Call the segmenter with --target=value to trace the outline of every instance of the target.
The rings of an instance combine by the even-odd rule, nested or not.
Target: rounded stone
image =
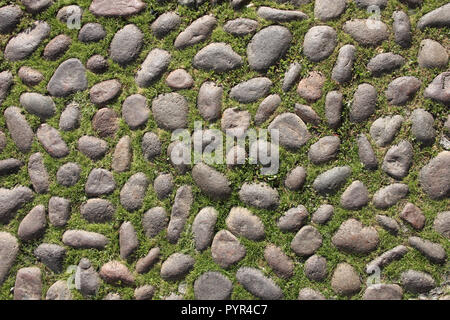
[[[110,46],[110,56],[113,61],[123,65],[131,62],[135,60],[139,54],[144,40],[144,36],[140,29],[136,25],[132,24],[128,24],[117,32],[114,36]]]
[[[170,256],[163,263],[161,267],[161,271],[160,273],[162,278],[167,281],[172,281],[179,280],[183,278],[193,269],[195,261],[191,256],[185,254],[179,253],[175,253]]]
[[[157,196],[159,199],[163,199],[167,197],[172,191],[174,186],[173,178],[172,174],[168,173],[166,174],[160,174],[154,181],[153,187]]]
[[[337,35],[336,31],[332,28],[328,26],[316,26],[309,29],[304,38],[303,47],[303,52],[310,60],[314,62],[318,62],[323,60],[329,57],[333,52],[337,44]]]
[[[272,65],[278,62],[280,58],[282,58],[288,49],[292,40],[292,35],[288,29],[284,27],[273,25],[265,28],[256,33],[247,47],[247,57],[251,68],[257,71],[263,71],[267,69]]]
[[[333,274],[331,281],[331,285],[333,290],[338,294],[345,296],[351,296],[355,294],[360,291],[361,287],[361,282],[359,274],[355,270],[352,266],[347,263],[340,263],[336,268]]]
[[[18,74],[19,78],[23,81],[22,82],[29,86],[34,86],[39,84],[44,78],[43,74],[37,70],[31,68],[26,66],[23,66],[19,69]]]
[[[246,254],[246,249],[232,233],[226,230],[221,230],[214,236],[213,241],[211,247],[211,252],[214,262],[218,264],[221,268],[227,268],[243,259]]]
[[[169,74],[166,79],[166,83],[170,88],[175,89],[186,89],[190,88],[194,85],[194,81],[192,77],[186,70],[182,69],[177,69],[169,73]]]
[[[143,215],[142,222],[143,228],[145,233],[147,237],[152,238],[159,234],[163,229],[167,228],[169,219],[168,220],[168,215],[165,209],[161,207],[155,207],[150,209]]]
[[[254,268],[246,267],[242,267],[237,270],[236,277],[239,283],[248,291],[254,295],[264,300],[279,300],[283,298],[283,292],[275,282],[271,279],[267,277],[259,270]]]
[[[315,227],[311,226],[305,226],[299,230],[293,239],[291,243],[291,248],[297,255],[302,256],[309,256],[315,253],[319,249],[322,244],[322,240],[323,238],[319,231]]]
[[[55,60],[64,54],[69,48],[72,42],[72,39],[68,36],[64,34],[61,34],[52,39],[47,45],[44,49],[43,56],[46,59],[51,60]]]
[[[81,167],[76,163],[71,162],[65,164],[58,169],[56,177],[59,184],[68,187],[74,186],[79,180],[81,172]]]
[[[94,199],[90,199],[80,207],[80,212],[82,217],[91,223],[105,223],[103,222],[111,221],[115,213],[115,209],[111,202],[105,199],[100,199],[96,198]]]
[[[200,300],[227,300],[231,297],[231,293],[233,288],[232,282],[225,276],[218,272],[210,272],[203,273],[194,283],[194,291],[195,299]]]
[[[54,102],[51,97],[42,95],[37,93],[23,93],[20,97],[20,102],[23,107],[30,113],[37,116],[43,120],[53,117],[56,111],[56,107]]]
[[[172,131],[177,129],[184,128],[187,126],[189,107],[186,98],[181,95],[177,93],[170,93],[159,95],[152,103],[152,112],[155,119],[159,127],[163,129]]]
[[[357,220],[352,218],[343,222],[335,234],[332,238],[332,243],[340,250],[347,252],[359,254],[366,254],[376,249],[378,245],[379,241],[379,237],[377,232],[375,228],[371,227],[364,227],[361,222]]]
[[[240,207],[233,207],[230,212],[225,222],[226,222],[227,227],[234,235],[243,237],[247,238],[251,240],[258,241],[263,239],[265,235],[264,226],[260,218],[250,212],[248,209]]]
[[[98,23],[88,23],[83,26],[79,32],[78,36],[78,40],[85,43],[92,42],[97,42],[101,40],[106,37],[106,32],[102,25]]]
[[[177,13],[173,12],[166,12],[162,14],[151,24],[150,28],[155,35],[156,37],[161,38],[165,36],[174,30],[178,28],[181,22],[181,18],[180,17]]]
[[[92,55],[88,60],[86,64],[86,68],[92,72],[97,73],[101,73],[105,72],[108,68],[109,66],[107,61],[103,56],[99,55]]]
[[[195,182],[200,189],[210,197],[214,199],[223,199],[228,197],[231,193],[230,183],[224,174],[203,163],[199,163],[194,166],[192,170],[192,176]]]
[[[108,145],[106,141],[92,136],[83,136],[78,140],[78,144],[77,146],[78,150],[86,156],[93,160],[97,160],[101,159],[105,155],[108,150]]]
[[[305,261],[304,270],[305,274],[307,278],[313,281],[323,281],[327,276],[327,260],[323,257],[318,255],[314,255],[310,257]]]
[[[445,47],[438,42],[431,39],[426,39],[421,41],[418,56],[418,62],[420,67],[425,68],[444,68],[448,65],[449,56]]]
[[[309,215],[307,209],[302,205],[289,209],[277,220],[277,225],[282,231],[287,232],[294,232],[299,230],[305,223]]]
[[[112,136],[116,133],[119,128],[119,118],[117,114],[113,109],[107,108],[103,108],[98,110],[94,116],[92,120],[92,125],[93,129],[97,132],[100,137],[105,137]]]
[[[315,164],[321,164],[329,161],[336,158],[341,142],[338,136],[327,136],[320,139],[310,147],[308,154],[309,159]]]

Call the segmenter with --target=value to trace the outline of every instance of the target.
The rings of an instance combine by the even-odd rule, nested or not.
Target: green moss
[[[131,221],[137,232],[140,246],[131,259],[124,261],[131,270],[135,269],[136,261],[156,246],[161,247],[161,262],[176,251],[192,255],[196,261],[193,271],[183,280],[187,285],[186,299],[194,298],[193,283],[204,271],[215,270],[221,272],[234,282],[232,299],[255,299],[236,281],[235,273],[240,266],[250,266],[259,268],[282,288],[286,299],[296,299],[301,288],[310,287],[320,291],[328,298],[345,299],[334,294],[330,286],[332,272],[338,263],[345,261],[353,265],[365,281],[367,277],[363,269],[367,263],[382,253],[400,244],[406,244],[408,235],[417,235],[441,244],[449,254],[450,244],[433,230],[432,223],[437,213],[449,208],[449,200],[432,201],[424,194],[418,184],[418,173],[421,167],[442,150],[437,143],[430,147],[423,147],[414,142],[414,161],[409,174],[403,181],[409,185],[410,191],[407,199],[384,211],[378,210],[371,204],[359,211],[346,211],[339,206],[340,194],[353,180],[362,180],[371,193],[394,181],[380,170],[366,171],[359,162],[356,138],[359,133],[368,131],[373,120],[383,115],[401,114],[406,117],[414,109],[420,107],[430,111],[436,119],[436,128],[439,133],[449,111],[444,106],[423,98],[425,86],[441,71],[418,68],[417,55],[421,39],[430,38],[449,46],[448,28],[416,30],[415,25],[422,15],[446,3],[445,0],[427,0],[421,7],[412,11],[399,1],[392,0],[381,13],[382,19],[391,28],[393,11],[401,9],[410,13],[414,36],[411,48],[404,49],[393,42],[393,36],[378,47],[362,47],[341,30],[343,23],[353,18],[366,18],[370,15],[350,1],[344,14],[338,19],[325,23],[338,30],[338,46],[329,58],[319,63],[313,63],[302,55],[303,38],[310,27],[325,24],[313,19],[314,3],[303,5],[300,9],[310,17],[306,20],[283,23],[293,34],[293,41],[285,57],[265,74],[274,82],[271,92],[281,95],[282,103],[274,115],[261,126],[265,128],[276,115],[293,110],[295,103],[309,104],[299,97],[294,88],[287,92],[281,90],[284,73],[294,60],[302,65],[302,77],[314,70],[322,72],[327,78],[323,91],[340,90],[344,96],[343,124],[336,130],[329,128],[324,121],[317,126],[307,125],[315,137],[295,153],[280,149],[280,170],[276,176],[260,176],[259,166],[247,165],[232,170],[223,165],[216,166],[232,181],[233,193],[227,201],[212,201],[196,188],[190,173],[178,176],[164,153],[151,162],[144,159],[141,149],[142,136],[148,131],[156,132],[161,139],[165,151],[170,141],[170,133],[159,129],[151,116],[145,128],[132,131],[121,118],[118,133],[107,139],[110,151],[102,160],[93,161],[77,151],[77,140],[84,135],[96,135],[90,122],[98,108],[90,102],[88,91],[80,92],[66,98],[54,98],[58,112],[46,122],[58,129],[59,117],[67,104],[73,101],[81,105],[82,119],[80,128],[71,132],[60,132],[70,148],[70,154],[63,159],[52,159],[35,139],[29,154],[22,154],[16,147],[6,130],[8,144],[2,153],[2,158],[14,157],[26,163],[31,153],[42,152],[51,181],[49,194],[36,195],[33,201],[22,208],[9,224],[0,226],[0,230],[16,234],[20,221],[35,205],[43,204],[47,207],[50,196],[71,198],[72,216],[66,228],[48,227],[43,239],[29,243],[21,243],[21,251],[7,279],[0,287],[0,299],[11,299],[16,271],[22,267],[36,265],[43,271],[44,293],[55,281],[69,279],[70,273],[55,274],[35,259],[33,251],[42,242],[61,244],[62,233],[67,229],[81,229],[103,233],[111,241],[104,251],[68,249],[64,267],[76,265],[82,257],[89,258],[96,270],[112,259],[119,259],[118,230],[123,221]],[[51,34],[27,60],[16,62],[6,61],[0,51],[0,70],[12,70],[15,84],[1,107],[1,115],[8,106],[19,106],[19,97],[24,92],[32,91],[45,94],[47,84],[59,64],[69,58],[76,57],[84,63],[95,53],[108,57],[109,68],[104,74],[87,73],[89,87],[101,81],[116,78],[122,83],[122,91],[119,97],[108,105],[120,115],[123,101],[131,94],[140,93],[147,97],[149,103],[159,94],[171,91],[165,83],[165,76],[147,89],[138,88],[134,80],[136,72],[149,52],[156,47],[166,50],[173,56],[168,71],[183,67],[193,76],[195,83],[192,89],[179,91],[188,101],[190,106],[189,121],[192,130],[194,121],[202,119],[196,107],[197,92],[205,80],[215,81],[224,88],[223,109],[238,106],[255,114],[260,101],[243,106],[229,98],[228,94],[233,85],[261,74],[250,69],[246,60],[246,47],[252,36],[235,37],[225,32],[222,27],[227,20],[242,17],[258,20],[260,29],[274,23],[257,17],[256,8],[260,5],[269,5],[276,8],[295,9],[291,5],[265,0],[254,0],[253,6],[234,11],[226,0],[215,7],[206,2],[198,8],[179,7],[175,2],[148,1],[148,6],[142,14],[126,18],[110,18],[96,17],[87,10],[90,4],[88,0],[61,0],[36,16],[26,13],[13,34],[28,27],[35,20],[46,20],[51,26]],[[265,181],[280,191],[280,207],[275,210],[250,209],[265,223],[266,239],[259,242],[240,239],[247,249],[247,255],[243,260],[226,270],[220,268],[212,259],[210,249],[200,253],[195,250],[190,225],[201,208],[213,205],[219,213],[216,231],[225,228],[225,220],[231,207],[241,205],[237,192],[242,184],[248,181]],[[141,222],[143,213],[153,206],[162,206],[170,213],[176,190],[166,200],[158,201],[150,185],[142,209],[129,213],[119,204],[120,189],[129,177],[135,172],[144,172],[152,182],[160,172],[173,172],[177,187],[186,184],[192,185],[195,200],[185,229],[177,245],[167,242],[165,231],[153,239],[146,238]],[[305,259],[297,257],[289,247],[294,234],[280,232],[275,222],[287,210],[302,203],[312,214],[323,202],[335,205],[335,214],[327,225],[317,227],[323,236],[323,244],[317,253],[327,258],[329,273],[327,279],[318,283],[309,281],[302,270]],[[331,243],[331,238],[343,221],[352,217],[359,219],[363,224],[376,226],[375,214],[384,214],[396,218],[407,201],[414,203],[422,209],[427,219],[424,230],[417,232],[408,227],[405,234],[396,238],[377,226],[381,243],[375,251],[362,257],[337,251]],[[114,147],[124,134],[132,138],[133,162],[130,171],[113,174],[119,188],[107,197],[117,208],[116,215],[112,223],[90,224],[80,216],[80,205],[87,200],[84,187],[89,172],[96,167],[110,169]],[[244,60],[243,67],[223,74],[195,70],[192,66],[193,55],[210,42],[227,42]],[[117,31],[129,23],[135,23],[144,33],[144,46],[137,60],[124,68],[113,62],[108,56],[109,44]],[[85,44],[77,41],[78,30],[69,29],[55,18],[60,7],[75,3],[84,9],[82,24],[95,21],[101,23],[107,32],[106,38],[97,43]],[[382,272],[382,282],[398,283],[401,272],[411,268],[428,272],[439,282],[448,267],[431,263],[415,250],[411,250],[404,258],[389,265]],[[378,90],[379,98],[376,112],[366,123],[354,124],[347,120],[353,95],[358,85],[365,82],[372,84]],[[213,14],[218,20],[218,26],[208,40],[183,50],[174,49],[173,43],[177,35],[194,20],[206,14]],[[423,83],[421,89],[406,107],[389,106],[383,93],[392,79],[405,75],[417,76]],[[316,194],[311,187],[316,176],[326,170],[339,165],[349,165],[352,169],[352,176],[337,194],[326,197]],[[336,134],[342,138],[341,151],[335,161],[314,167],[307,158],[308,148],[321,137]],[[351,83],[341,86],[331,80],[330,75],[340,48],[345,44],[354,44],[358,50]],[[264,247],[270,243],[277,244],[295,263],[295,274],[289,281],[278,278],[263,259]],[[366,69],[367,62],[376,54],[391,51],[406,57],[407,63],[393,73],[374,78]],[[173,9],[183,18],[178,30],[161,39],[156,39],[148,27],[160,14]],[[155,299],[160,299],[178,290],[179,282],[166,282],[159,277],[160,261],[149,273],[136,276],[137,285],[152,284],[157,288]],[[42,59],[43,48],[52,38],[61,33],[69,35],[73,42],[69,50],[55,62]],[[80,181],[69,189],[56,183],[56,171],[66,162],[77,162],[83,167]],[[297,165],[305,166],[308,174],[304,188],[299,192],[288,191],[283,185],[284,176]],[[29,89],[17,76],[18,69],[24,65],[43,72],[44,81]],[[18,173],[0,177],[0,187],[9,188],[19,185],[31,187],[26,165]],[[104,283],[95,299],[102,299],[108,292],[116,292],[126,299],[133,298],[133,287],[113,287]],[[406,122],[392,143],[397,143],[403,139],[413,140],[409,130],[410,124]],[[321,99],[311,105],[324,120],[325,93]],[[39,118],[23,112],[34,132],[41,123]],[[387,148],[377,148],[376,155],[381,163]],[[4,48],[11,35],[0,35],[0,47]],[[0,115],[0,128],[6,128],[4,117]],[[71,290],[76,299],[84,299],[76,290]],[[212,127],[218,128],[220,123],[208,123]],[[12,2],[0,0],[0,6]],[[405,298],[416,297],[406,293]],[[362,298],[360,293],[352,299]]]

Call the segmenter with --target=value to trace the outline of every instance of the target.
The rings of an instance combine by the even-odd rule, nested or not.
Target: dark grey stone
[[[272,85],[272,81],[265,77],[257,77],[240,83],[232,88],[230,92],[230,97],[242,103],[248,103],[253,102],[263,97],[267,96]]]
[[[287,279],[291,278],[294,273],[294,264],[292,260],[278,247],[272,244],[269,244],[264,251],[264,257],[269,266],[272,268],[276,275],[282,278]]]
[[[82,217],[91,223],[104,223],[112,220],[114,216],[115,212],[115,208],[112,203],[108,200],[104,199],[94,198],[95,199],[90,199],[80,207],[80,212]]]
[[[339,228],[332,238],[332,243],[340,250],[351,253],[358,254],[366,254],[376,249],[378,245],[379,241],[379,237],[377,232],[374,227],[364,227],[361,222],[355,219],[351,218],[351,219],[344,221]]]
[[[338,91],[331,91],[327,93],[325,101],[325,117],[329,126],[334,129],[340,126],[341,122],[341,115],[343,104],[343,94]]]
[[[422,16],[419,20],[417,24],[417,28],[421,30],[425,29],[427,27],[431,27],[438,28],[447,26],[450,26],[450,4],[446,4]]]
[[[163,279],[167,281],[172,281],[179,280],[185,277],[194,267],[195,261],[191,256],[185,254],[179,253],[175,253],[170,256],[163,263],[161,267],[161,272],[160,274]]]
[[[189,107],[188,103],[185,97],[177,93],[166,93],[158,96],[152,103],[152,113],[155,120],[159,127],[163,129],[172,131],[178,129],[187,127]]]
[[[384,215],[376,215],[375,217],[377,222],[379,223],[381,227],[382,227],[386,230],[392,234],[396,235],[399,232],[400,228],[400,227],[397,221],[394,219]]]
[[[133,62],[138,56],[141,50],[143,44],[144,36],[142,32],[136,25],[132,24],[128,24],[117,32],[114,36],[111,43],[110,48],[110,56],[113,61],[120,64],[124,65]]]
[[[98,160],[104,157],[104,156],[108,150],[108,144],[105,140],[92,136],[83,136],[78,140],[78,144],[77,146],[78,150],[86,156],[93,160]]]
[[[261,18],[277,22],[299,21],[307,19],[308,17],[306,14],[300,11],[292,10],[284,10],[272,8],[270,7],[262,6],[258,8],[257,13]]]
[[[97,54],[90,57],[86,63],[86,68],[92,72],[97,73],[101,73],[105,72],[108,68],[109,67],[108,62],[102,55]]]
[[[236,277],[239,283],[248,291],[257,297],[266,300],[279,300],[283,298],[283,292],[273,280],[267,277],[259,270],[254,268],[246,267],[242,267],[237,270]]]
[[[89,8],[90,12],[97,16],[114,17],[125,17],[129,16],[134,15],[142,11],[146,6],[144,2],[140,0],[93,0]]]
[[[53,4],[53,0],[21,0],[21,2],[25,7],[26,11],[32,13],[32,14],[36,14],[42,11],[43,11]]]
[[[437,214],[433,224],[433,227],[435,231],[447,238],[450,238],[450,211],[444,211],[446,212],[441,212]]]
[[[383,268],[394,261],[402,259],[403,256],[407,253],[409,249],[405,246],[403,245],[399,245],[385,252],[371,261],[366,265],[366,273],[371,274],[375,272],[379,269]]]
[[[408,241],[410,245],[416,249],[428,258],[431,262],[441,264],[445,263],[447,255],[445,250],[440,244],[431,242],[431,241],[417,237],[409,237]]]
[[[323,281],[327,276],[327,261],[324,257],[317,255],[313,255],[306,260],[304,266],[304,271],[307,278],[312,281]]]
[[[339,150],[341,141],[338,136],[327,136],[320,139],[315,143],[311,145],[310,150],[309,148],[308,156],[311,162],[317,165],[327,162],[336,158],[337,154]]]
[[[231,193],[230,183],[224,174],[203,163],[198,163],[193,167],[192,172],[192,176],[195,182],[200,189],[206,194],[210,197],[214,199],[221,199],[228,198]]]
[[[313,223],[320,224],[324,224],[328,222],[332,217],[334,213],[334,207],[331,205],[327,204],[323,204],[314,212],[311,219]]]
[[[450,105],[450,81],[448,80],[450,77],[450,72],[444,72],[439,75],[435,78],[433,80],[424,91],[424,97],[434,100],[447,106]]]
[[[226,230],[221,230],[214,236],[213,241],[211,247],[211,254],[214,261],[216,263],[223,268],[227,268],[243,259],[246,254],[246,249],[232,233]]]
[[[174,30],[178,28],[181,22],[181,20],[180,16],[176,13],[171,11],[172,12],[166,12],[162,14],[152,23],[150,27],[155,36],[159,38],[162,38],[167,35]]]
[[[232,70],[238,68],[243,65],[243,60],[241,56],[236,53],[229,44],[224,43],[220,42],[216,42],[208,45],[197,52],[193,59],[193,65],[196,69],[200,69],[209,71],[211,70],[217,72],[224,72]]]
[[[11,268],[14,264],[19,251],[19,243],[16,237],[9,233],[5,232],[0,232],[0,284],[2,284],[7,277]]]
[[[361,134],[360,134],[357,139],[358,149],[359,158],[362,164],[364,165],[365,169],[371,170],[375,170],[378,166],[378,161],[374,151],[369,141],[366,136],[367,135]]]
[[[81,114],[80,110],[79,105],[75,103],[70,103],[64,110],[61,114],[59,122],[59,129],[63,131],[71,131],[76,129],[80,127]]]
[[[434,123],[434,119],[432,115],[428,112],[423,109],[419,108],[414,110],[411,115],[411,121],[412,125],[411,127],[411,131],[415,139],[416,139],[425,145],[431,145],[435,140],[436,132],[434,128],[433,129]]]
[[[182,32],[178,36],[175,40],[174,45],[176,49],[183,49],[187,47],[203,41],[207,39],[211,34],[217,24],[217,21],[215,17],[211,15],[206,15],[199,18],[193,22]]]
[[[258,26],[258,22],[254,20],[246,18],[238,18],[236,19],[227,21],[224,25],[223,27],[224,31],[225,31],[235,36],[243,36],[255,32]]]
[[[406,60],[400,55],[389,52],[387,53],[382,53],[377,55],[371,59],[367,65],[367,69],[375,76],[380,76],[384,73],[389,73],[396,69],[400,68],[405,64]]]
[[[218,272],[214,272],[210,271],[202,274],[194,283],[194,294],[196,300],[228,300],[231,296],[233,285],[231,281],[226,277]]]
[[[47,87],[48,92],[53,96],[60,97],[65,97],[79,91],[84,91],[88,86],[86,75],[86,71],[83,65],[79,59],[71,58],[61,63],[53,75],[48,84]]]
[[[144,215],[142,219],[143,228],[147,237],[152,238],[159,234],[163,230],[168,226],[168,215],[165,209],[161,207],[155,207],[148,210]]]
[[[38,205],[31,210],[23,219],[20,224],[17,232],[19,239],[25,242],[35,240],[40,238],[44,235],[47,224],[46,220],[45,207],[42,205]]]
[[[274,94],[266,97],[260,104],[255,115],[255,116],[254,120],[256,125],[259,125],[263,123],[270,118],[280,104],[281,103],[281,99],[279,95],[278,94]]]
[[[399,144],[392,146],[387,152],[384,158],[383,163],[381,169],[394,178],[400,180],[408,175],[409,170],[412,164],[413,153],[413,149],[411,144],[407,140],[402,140]]]
[[[88,23],[83,26],[79,32],[78,36],[78,40],[82,42],[88,43],[89,42],[97,42],[105,38],[106,34],[106,32],[102,25],[98,23]]]
[[[166,71],[169,64],[171,60],[171,54],[164,50],[157,48],[150,51],[137,73],[135,79],[137,84],[140,88],[144,88],[148,87],[155,81]]]
[[[353,66],[355,59],[356,48],[352,45],[345,45],[339,50],[339,54],[332,72],[331,78],[335,81],[341,84],[351,81],[352,75]]]
[[[350,121],[358,123],[366,121],[375,111],[376,106],[377,102],[377,91],[372,85],[365,83],[359,85],[355,93],[353,98],[353,102],[350,111]]]
[[[290,245],[292,250],[299,256],[309,256],[313,254],[320,248],[322,244],[323,238],[321,234],[315,227],[309,225],[301,228],[297,233],[293,239]]]
[[[402,300],[403,292],[402,288],[396,284],[385,284],[379,283],[377,284],[373,284],[368,287],[364,292],[363,296],[363,300]]]
[[[334,19],[338,17],[345,11],[346,7],[346,0],[336,0],[332,1],[324,0],[316,0],[314,10],[314,16],[321,21],[326,21]]]
[[[112,193],[116,187],[116,182],[115,184],[114,178],[111,172],[104,169],[98,168],[94,168],[89,174],[86,182],[85,189],[86,194],[90,197],[96,197],[98,196]]]
[[[71,162],[65,164],[58,169],[56,177],[57,178],[57,182],[62,185],[68,187],[75,185],[79,180],[81,172],[81,167],[76,163]]]
[[[75,277],[75,281],[78,285],[78,289],[84,297],[96,295],[100,286],[101,281],[98,274],[91,265],[91,263],[87,258],[82,258],[79,263]]]
[[[183,185],[177,191],[172,209],[170,221],[168,225],[167,232],[167,237],[170,243],[177,243],[183,231],[193,203],[193,195],[191,186]]]
[[[22,11],[19,6],[15,5],[7,5],[9,6],[4,6],[0,8],[0,33],[4,34],[9,33],[13,30],[20,21],[23,15]]]
[[[395,136],[401,127],[403,122],[404,122],[404,118],[400,115],[393,116],[388,116],[379,118],[375,121],[373,123],[370,128],[370,134],[372,138],[375,142],[377,146],[381,147],[385,147],[391,143],[394,140]]]
[[[49,186],[49,175],[44,165],[43,158],[41,153],[35,153],[30,156],[28,163],[28,173],[31,181],[33,185],[33,189],[38,193],[47,193]]]
[[[347,179],[351,175],[352,171],[349,166],[344,166],[340,167],[335,167],[331,169],[326,171],[318,176],[316,178],[313,183],[313,187],[317,192],[322,193],[332,193],[336,191]]]
[[[50,27],[47,22],[41,21],[35,21],[31,27],[21,32],[15,37],[11,38],[4,49],[4,56],[7,60],[14,61],[22,60],[30,56],[38,47],[43,40],[47,38],[50,34]]]
[[[49,202],[48,207],[49,220],[52,225],[58,227],[62,227],[66,225],[70,218],[71,214],[71,205],[70,200],[60,197],[55,196],[50,198]]]
[[[337,44],[337,35],[336,31],[332,28],[328,26],[314,26],[308,30],[308,31],[305,35],[303,45],[303,52],[310,60],[314,62],[318,62],[323,60],[329,57],[333,52]]]
[[[268,128],[269,131],[274,129],[279,131],[279,144],[284,147],[288,149],[294,150],[298,149],[302,146],[307,143],[311,136],[304,122],[296,115],[292,113],[284,113],[277,116],[271,123]]]
[[[24,205],[32,200],[34,196],[32,191],[26,187],[19,186],[12,189],[8,189],[0,188],[0,223],[7,224],[15,215],[17,211]]]
[[[286,92],[290,90],[292,87],[298,80],[300,78],[301,66],[298,62],[294,62],[292,63],[291,63],[286,72],[284,76],[282,88],[282,90]]]
[[[98,233],[81,230],[68,230],[63,233],[62,242],[67,246],[72,247],[76,249],[94,249],[103,250],[110,241],[103,235]]]
[[[401,282],[404,289],[412,293],[424,293],[428,292],[436,286],[435,281],[432,276],[427,273],[409,269],[401,274]]]
[[[345,209],[350,210],[358,210],[362,208],[368,204],[369,200],[369,195],[368,190],[362,182],[357,180],[352,183],[344,192],[341,197],[340,202],[341,206]]]
[[[197,214],[192,225],[192,231],[194,235],[194,238],[196,250],[201,251],[205,250],[212,242],[215,227],[219,213],[212,207],[205,207]]]
[[[290,45],[292,39],[292,35],[288,29],[282,26],[273,25],[265,28],[256,33],[247,47],[247,55],[250,67],[254,70],[259,71],[263,71],[267,69],[272,65],[278,62],[285,54]]]
[[[277,226],[284,232],[296,232],[305,224],[307,219],[309,215],[307,209],[303,205],[299,205],[299,206],[292,208],[288,210],[279,218],[277,222]]]
[[[397,44],[404,48],[410,47],[412,40],[412,36],[410,20],[409,16],[403,11],[394,11],[392,17],[394,21],[393,23],[394,39]]]
[[[37,247],[34,251],[34,255],[44,264],[51,270],[56,273],[61,273],[63,270],[63,265],[66,253],[66,249],[64,247],[54,244],[43,243]]]
[[[150,182],[144,173],[138,172],[130,177],[127,182],[123,186],[120,193],[120,202],[123,207],[128,211],[134,211],[140,209],[142,206],[145,195],[147,191],[148,186]]]
[[[379,189],[374,195],[372,201],[375,207],[379,209],[386,209],[394,205],[408,194],[409,190],[408,185],[399,183],[395,183]]]
[[[343,31],[347,33],[356,41],[361,45],[366,46],[375,46],[380,44],[389,38],[389,33],[388,28],[386,24],[380,20],[370,19],[353,19],[344,23],[343,27]]]
[[[11,158],[3,160],[0,160],[0,176],[15,173],[17,173],[23,165],[23,162],[17,159]]]
[[[251,213],[248,209],[240,207],[233,207],[230,211],[229,215],[225,221],[227,227],[234,235],[256,241],[262,240],[265,236],[264,225],[258,216]]]
[[[131,222],[127,221],[120,226],[119,232],[119,237],[120,257],[124,260],[128,258],[138,249],[139,243],[136,232]]]
[[[239,192],[239,196],[240,200],[249,205],[259,208],[267,209],[277,207],[279,203],[279,196],[277,190],[272,188],[266,183],[244,183],[241,188]]]
[[[401,77],[397,78],[390,82],[386,91],[385,92],[387,100],[390,104],[397,105],[405,105],[408,101],[412,100],[416,92],[420,89],[421,85],[421,81],[415,77],[410,76]]]

